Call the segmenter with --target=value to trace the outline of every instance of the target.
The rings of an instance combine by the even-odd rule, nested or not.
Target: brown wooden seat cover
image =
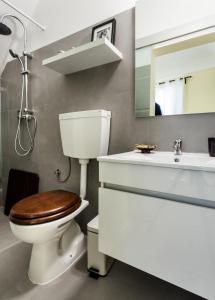
[[[10,220],[15,223],[26,225],[38,224],[52,221],[63,217],[73,212],[81,205],[81,201],[80,197],[76,194],[71,192],[60,190],[54,190],[56,191],[51,191],[37,194],[23,199],[17,203],[13,206],[10,212]]]

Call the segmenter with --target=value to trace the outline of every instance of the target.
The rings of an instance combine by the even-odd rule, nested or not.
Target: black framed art
[[[114,44],[115,42],[116,23],[116,22],[115,18],[110,20],[105,22],[94,27],[93,26],[92,32],[91,41],[94,41],[98,39],[106,38],[111,42]]]

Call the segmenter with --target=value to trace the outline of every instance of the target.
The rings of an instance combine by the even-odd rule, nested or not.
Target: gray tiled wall
[[[38,119],[38,127],[33,154],[26,158],[18,158],[14,151],[14,139],[17,122],[16,112],[19,107],[21,77],[18,63],[15,61],[8,63],[3,74],[3,79],[7,84],[7,93],[4,93],[2,103],[2,115],[4,126],[9,128],[4,128],[3,149],[4,174],[3,178],[5,187],[7,180],[8,169],[12,167],[39,173],[40,179],[40,190],[63,189],[79,192],[79,166],[77,160],[72,160],[72,172],[71,177],[66,183],[61,184],[56,181],[54,174],[55,169],[59,168],[66,172],[67,168],[67,159],[63,156],[60,137],[58,114],[73,111],[93,109],[106,109],[112,111],[110,146],[109,153],[117,153],[131,150],[135,143],[147,142],[159,144],[161,150],[171,150],[173,141],[178,135],[182,138],[185,151],[207,152],[207,137],[215,135],[215,119],[214,114],[209,114],[188,116],[136,119],[134,115],[134,51],[134,11],[130,10],[116,16],[117,26],[116,45],[123,54],[124,58],[122,62],[109,64],[104,66],[80,72],[72,75],[64,76],[42,66],[42,60],[57,53],[61,49],[66,50],[74,46],[80,45],[90,41],[91,27],[36,51],[30,65],[31,74],[30,85],[30,99]],[[97,212],[98,201],[97,197],[98,179],[98,165],[96,161],[92,161],[89,166],[88,175],[88,181],[87,198],[90,202],[90,206],[81,215],[78,220],[85,225]]]

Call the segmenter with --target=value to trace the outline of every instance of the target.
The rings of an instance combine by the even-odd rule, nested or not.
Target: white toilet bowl
[[[12,231],[17,238],[25,242],[33,244],[29,269],[28,274],[31,281],[36,284],[45,284],[55,279],[63,273],[75,262],[83,255],[86,250],[85,239],[84,235],[81,231],[79,226],[73,219],[84,209],[88,206],[89,202],[83,199],[78,209],[66,216],[56,220],[41,224],[35,225],[21,225],[10,221],[10,226]]]
[[[63,151],[66,156],[78,159],[81,166],[80,183],[80,196],[71,192],[63,191],[59,190],[46,192],[31,196],[21,200],[12,207],[10,214],[10,223],[11,229],[16,237],[25,242],[33,244],[30,265],[28,274],[31,281],[37,284],[45,284],[53,280],[67,270],[86,250],[84,236],[74,218],[88,205],[88,201],[84,200],[86,196],[87,186],[87,166],[90,159],[94,159],[102,155],[107,155],[109,140],[111,112],[103,110],[93,110],[91,111],[74,112],[59,115],[60,128]]]

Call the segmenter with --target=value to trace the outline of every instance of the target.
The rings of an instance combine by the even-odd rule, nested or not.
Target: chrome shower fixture
[[[19,54],[14,53],[12,49],[9,49],[9,51],[10,55],[14,58],[19,58],[17,59],[21,58],[17,55]]]
[[[9,19],[11,18],[20,23],[23,29],[24,34],[23,55],[23,59],[16,53],[11,49],[9,49],[9,52],[12,57],[18,60],[21,66],[22,83],[20,108],[18,111],[18,122],[17,129],[15,137],[15,141],[14,145],[16,154],[23,157],[31,153],[34,147],[34,140],[36,132],[37,124],[37,120],[32,109],[29,108],[28,89],[28,77],[30,73],[28,69],[28,59],[32,59],[32,55],[27,52],[27,31],[25,26],[23,22],[17,16],[10,14],[4,14],[0,19],[0,34],[4,35],[8,35],[12,33],[12,31],[4,22],[5,19]],[[23,141],[21,141],[21,122],[23,121],[25,123],[28,137],[28,145],[23,147]],[[30,124],[32,119],[34,122],[33,126]],[[24,129],[23,125],[22,129]]]
[[[27,32],[26,28],[24,24],[21,20],[21,19],[16,16],[12,14],[5,14],[1,16],[0,21],[0,34],[7,35],[11,34],[12,32],[12,31],[5,23],[4,25],[4,20],[8,18],[10,19],[11,18],[19,22],[21,25],[23,29],[24,35],[24,48],[23,52],[26,52],[27,42]]]
[[[12,32],[10,28],[6,25],[4,23],[0,22],[0,34],[3,35],[10,35]]]

